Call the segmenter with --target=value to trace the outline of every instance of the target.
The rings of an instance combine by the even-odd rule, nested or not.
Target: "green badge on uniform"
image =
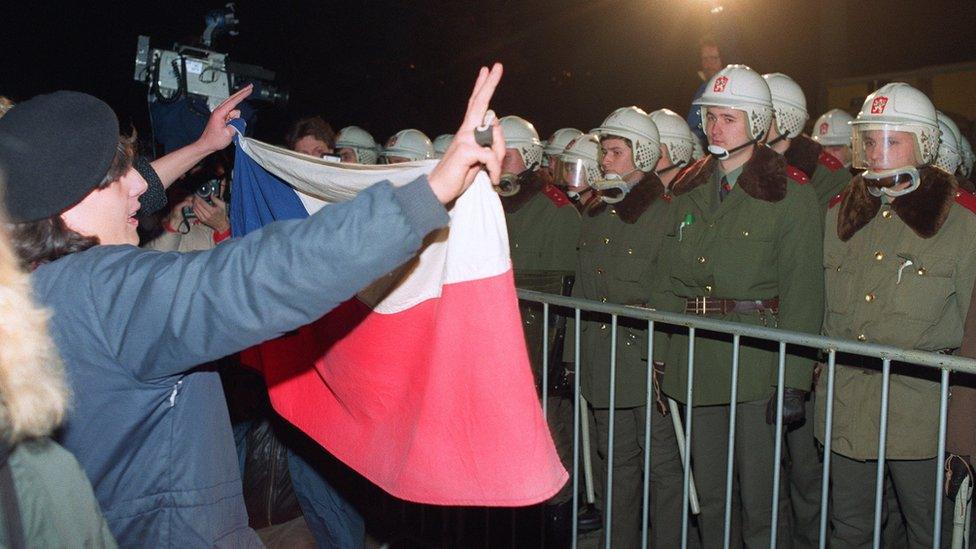
[[[694,215],[691,213],[686,213],[682,222],[679,226],[678,235],[678,241],[680,242],[683,237],[683,229],[688,226],[691,226],[694,222]]]

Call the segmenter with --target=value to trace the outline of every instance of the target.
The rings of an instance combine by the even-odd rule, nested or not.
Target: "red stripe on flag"
[[[556,493],[568,477],[558,458],[542,414],[526,352],[511,271],[502,275],[443,286],[442,295],[397,314],[377,314],[357,299],[350,300],[322,319],[293,333],[247,351],[244,361],[264,372],[275,409],[353,469],[401,499],[433,504],[519,506],[542,502]]]

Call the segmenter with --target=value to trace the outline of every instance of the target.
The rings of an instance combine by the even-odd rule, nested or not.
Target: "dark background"
[[[761,72],[789,73],[806,90],[813,118],[819,114],[818,95],[824,79],[976,60],[976,3],[972,0],[881,1],[877,0],[725,0],[720,15],[708,13],[718,0],[607,0],[513,1],[341,2],[298,0],[277,2],[237,1],[241,36],[219,40],[214,48],[242,62],[260,65],[278,73],[278,81],[292,89],[288,110],[262,110],[257,136],[279,142],[288,122],[300,115],[321,114],[337,129],[352,123],[365,127],[381,142],[400,128],[417,127],[432,137],[455,130],[478,66],[497,59],[506,65],[506,74],[492,106],[501,115],[518,113],[536,124],[543,138],[560,126],[592,128],[616,107],[635,104],[649,110],[665,106],[684,113],[699,82],[697,39],[708,30],[736,51],[724,61],[744,62]],[[132,80],[137,35],[151,35],[153,47],[170,47],[174,41],[189,43],[203,31],[205,14],[223,2],[178,0],[166,2],[3,2],[0,66],[0,93],[19,101],[39,93],[65,88],[90,92],[108,101],[125,121],[143,132],[148,128],[145,86]],[[847,23],[839,48],[847,53],[841,64],[824,59],[829,30],[824,26],[839,19]]]

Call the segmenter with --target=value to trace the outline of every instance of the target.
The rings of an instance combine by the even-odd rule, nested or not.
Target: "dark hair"
[[[68,227],[61,218],[59,213],[50,217],[35,221],[7,224],[11,240],[23,268],[30,271],[46,263],[52,262],[71,253],[80,252],[99,244],[98,237],[86,237]],[[133,167],[135,134],[129,136],[120,136],[115,156],[107,173],[94,189],[104,189],[125,175]]]
[[[310,136],[327,144],[330,149],[334,149],[335,145],[335,133],[329,123],[319,116],[300,118],[291,126],[286,136],[286,145],[292,150],[297,142],[306,136]]]

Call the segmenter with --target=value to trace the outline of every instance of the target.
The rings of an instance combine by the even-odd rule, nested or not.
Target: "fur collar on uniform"
[[[792,140],[789,147],[785,153],[784,157],[787,163],[803,172],[808,178],[812,178],[818,164],[823,147],[818,143],[806,136],[801,134]]]
[[[628,224],[635,224],[650,205],[665,194],[665,189],[659,177],[652,171],[646,174],[627,194],[621,201],[613,205],[620,219]],[[595,202],[586,208],[586,215],[593,217],[603,212],[608,205],[597,197]]]
[[[515,195],[507,197],[501,197],[503,208],[506,214],[512,214],[516,212],[526,204],[537,194],[542,190],[545,185],[545,181],[539,172],[533,172],[530,176],[526,177],[520,184],[520,189]]]
[[[939,169],[927,167],[919,170],[921,179],[920,185],[915,191],[894,200],[891,205],[896,214],[921,238],[929,238],[937,234],[947,217],[955,198],[957,184],[952,176]],[[837,224],[837,236],[845,242],[874,218],[881,206],[881,200],[868,192],[866,184],[862,176],[858,175],[852,181],[840,205]]]
[[[753,155],[745,164],[741,174],[735,184],[753,198],[769,202],[778,202],[785,198],[787,182],[785,158],[764,145],[759,145],[754,148]],[[719,162],[714,156],[708,155],[689,168],[682,177],[671,185],[671,191],[674,196],[679,196],[707,183]]]

